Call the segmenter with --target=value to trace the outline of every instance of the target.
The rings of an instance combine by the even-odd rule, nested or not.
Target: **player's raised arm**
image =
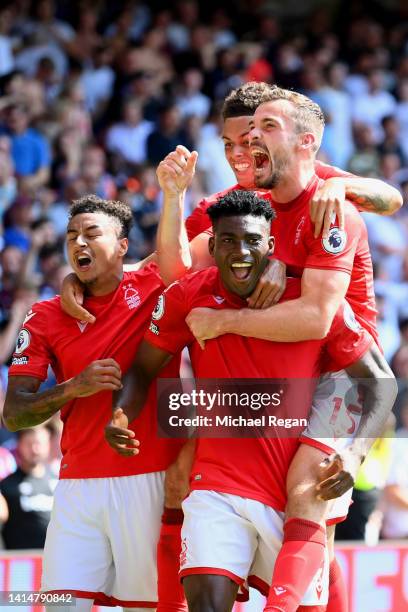
[[[160,273],[165,284],[170,284],[182,276],[191,269],[191,258],[187,234],[184,223],[184,202],[186,190],[190,184],[195,172],[195,167],[198,155],[195,151],[191,152],[184,147],[180,145],[171,153],[157,167],[157,177],[164,196],[163,207],[157,233],[157,254]]]
[[[88,366],[78,375],[64,382],[42,392],[37,392],[42,382],[40,378],[29,376],[10,376],[8,385],[3,414],[4,421],[8,429],[13,431],[37,425],[47,420],[68,402],[77,398],[92,395],[101,391],[115,391],[121,389],[121,369],[115,360],[109,358],[95,361]]]
[[[327,459],[322,474],[322,478],[317,490],[320,498],[326,500],[333,499],[340,496],[353,486],[357,472],[373,443],[381,434],[397,397],[398,389],[395,378],[386,361],[377,346],[373,343],[368,351],[356,362],[346,369],[347,373],[354,378],[358,379],[359,391],[362,397],[362,415],[351,445],[344,450]]]

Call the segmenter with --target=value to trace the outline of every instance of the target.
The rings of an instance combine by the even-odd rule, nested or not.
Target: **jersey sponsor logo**
[[[323,591],[323,568],[320,568],[317,573],[315,577],[315,584],[316,594],[319,600],[321,596]]]
[[[20,330],[16,343],[15,354],[21,354],[30,344],[30,334],[28,330],[24,328]]]
[[[23,325],[24,325],[32,318],[34,317],[36,313],[31,310],[33,309],[30,309],[26,315],[25,320],[24,318]]]
[[[341,230],[337,227],[332,227],[329,231],[328,238],[322,238],[322,244],[325,251],[332,254],[336,254],[342,252],[346,246],[347,240],[347,235],[345,231]]]
[[[343,316],[345,325],[352,331],[357,332],[361,331],[361,327],[355,317],[354,311],[353,311],[351,307],[347,301],[345,301],[344,306]]]
[[[295,245],[299,243],[303,226],[304,226],[306,218],[307,217],[303,216],[302,217],[296,229],[295,234],[295,239],[294,243]]]
[[[221,296],[213,296],[213,298],[217,304],[221,304],[226,300]]]
[[[130,284],[123,286],[124,292],[124,299],[128,306],[129,310],[137,308],[141,304],[141,299],[138,291]]]
[[[157,325],[153,323],[153,321],[150,323],[149,330],[156,335],[159,335],[159,329]]]
[[[23,356],[19,357],[13,357],[12,362],[12,366],[27,365],[29,361],[29,357],[27,356]]]
[[[76,321],[77,324],[79,328],[81,333],[83,333],[87,325],[87,322],[85,321]]]
[[[276,595],[279,596],[284,594],[285,592],[286,594],[286,588],[279,586],[275,587],[273,587]]]
[[[153,312],[152,314],[152,318],[153,320],[157,320],[161,319],[164,313],[165,305],[165,299],[163,294],[159,296],[159,297]]]
[[[180,562],[180,567],[182,567],[186,564],[187,560],[187,545],[186,538],[183,538],[182,541],[181,545]]]

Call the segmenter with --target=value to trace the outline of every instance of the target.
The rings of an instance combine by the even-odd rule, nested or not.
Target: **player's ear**
[[[211,256],[214,257],[214,251],[215,243],[214,236],[210,236],[208,242],[208,249]]]
[[[123,238],[119,240],[119,255],[120,257],[124,257],[128,250],[128,240],[127,238]]]
[[[299,144],[301,149],[309,149],[315,146],[316,142],[316,136],[311,132],[305,132],[300,135],[300,140]]]
[[[275,241],[274,237],[270,236],[268,240],[269,250],[269,255],[272,255],[274,251]]]

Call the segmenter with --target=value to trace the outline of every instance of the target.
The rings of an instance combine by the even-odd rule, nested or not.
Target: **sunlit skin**
[[[103,213],[83,213],[74,216],[69,222],[66,240],[69,263],[79,279],[86,287],[86,292],[92,295],[104,295],[116,289],[122,278],[123,272],[123,258],[127,251],[128,245],[128,240],[120,237],[120,225],[117,220]]]
[[[265,268],[268,261],[268,256],[273,253],[274,239],[270,235],[270,223],[263,217],[249,215],[245,216],[228,216],[220,218],[215,222],[214,235],[209,241],[209,250],[219,270],[222,282],[226,289],[242,298],[248,297],[254,290],[261,275]]]
[[[222,137],[224,144],[225,156],[231,168],[234,173],[238,184],[245,189],[255,189],[254,165],[254,161],[249,148],[249,126],[250,116],[242,116],[225,119],[223,126]]]
[[[255,182],[258,187],[273,190],[273,195],[279,201],[289,201],[304,189],[304,184],[314,171],[314,147],[316,140],[315,135],[310,132],[298,132],[292,115],[293,111],[293,104],[286,100],[276,100],[261,104],[256,110],[254,116],[249,119],[250,129],[250,151],[254,161]]]

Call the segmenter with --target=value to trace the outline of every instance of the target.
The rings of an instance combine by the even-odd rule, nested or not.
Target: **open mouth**
[[[234,170],[238,173],[242,173],[248,171],[249,168],[251,168],[251,164],[248,162],[241,162],[237,163],[234,163]]]
[[[261,174],[264,169],[268,167],[270,160],[269,155],[263,149],[259,148],[251,148],[251,154],[253,158],[253,162],[254,166],[255,174]]]
[[[79,255],[76,260],[77,262],[78,267],[82,270],[84,270],[88,269],[92,262],[91,258],[88,255],[84,254],[83,255]]]
[[[252,268],[252,264],[249,262],[234,262],[231,266],[231,270],[235,278],[240,281],[246,280],[249,276],[251,272]]]

